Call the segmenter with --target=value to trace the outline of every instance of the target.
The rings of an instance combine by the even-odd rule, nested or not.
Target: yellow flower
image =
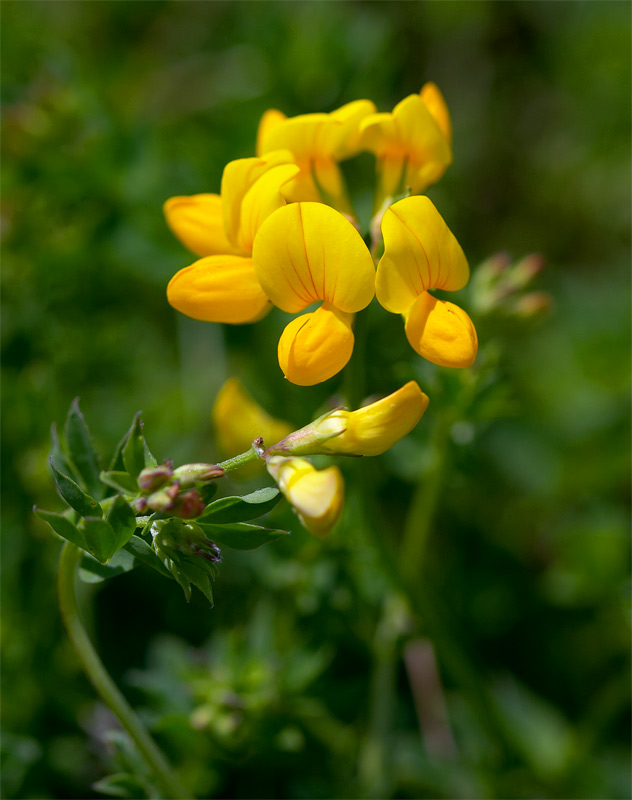
[[[184,314],[198,320],[238,324],[257,321],[271,309],[271,303],[256,278],[251,257],[253,240],[260,225],[271,213],[287,203],[281,191],[300,171],[287,152],[269,153],[265,158],[240,159],[229,163],[224,170],[221,196],[208,194],[171,198],[165,205],[165,212],[169,226],[185,245],[203,258],[176,273],[168,285],[167,296],[170,304]]]
[[[452,160],[452,136],[450,118],[444,99],[435,84],[427,83],[417,95],[410,95],[396,105],[392,112],[367,115],[360,123],[362,148],[374,152],[377,159],[378,184],[376,195],[376,210],[380,208],[386,198],[398,196],[409,187],[414,195],[422,192],[441,177]]]
[[[413,349],[425,358],[439,365],[451,367],[467,367],[474,363],[478,345],[475,328],[465,311],[451,303],[437,299],[429,294],[429,289],[456,291],[464,287],[469,279],[469,267],[462,249],[431,201],[426,197],[408,197],[389,207],[384,214],[382,222],[384,253],[378,264],[376,280],[376,296],[381,305],[389,311],[404,315],[406,335]]]
[[[256,438],[262,437],[264,442],[275,442],[292,432],[292,426],[285,421],[273,418],[248,394],[240,380],[236,378],[230,378],[224,384],[218,394],[213,407],[211,416],[217,445],[223,457],[228,458],[247,451]]]
[[[278,352],[279,363],[286,378],[298,385],[312,385],[330,378],[343,368],[351,356],[354,340],[351,324],[354,314],[367,306],[374,295],[375,271],[370,254],[359,233],[345,217],[330,207],[319,203],[301,202],[284,206],[269,216],[259,230],[253,245],[253,258],[255,273],[265,293],[276,306],[289,313],[297,313],[315,302],[324,301],[318,309],[295,318],[286,327],[279,341]]]
[[[292,506],[306,530],[313,535],[320,537],[327,535],[337,520],[342,509],[344,496],[344,487],[342,474],[335,465],[322,470],[316,470],[310,462],[301,458],[286,458],[279,456],[271,456],[265,460],[268,471],[277,483],[281,492]]]
[[[276,150],[290,150],[301,171],[287,198],[294,201],[319,201],[324,200],[345,214],[353,215],[344,184],[337,162],[351,157],[360,151],[359,127],[361,120],[376,111],[374,104],[367,100],[359,100],[346,104],[332,113],[313,113],[288,118],[281,112],[275,109],[268,110],[261,119],[257,139],[257,153],[261,155]]]
[[[410,381],[395,392],[375,402],[354,411],[339,408],[326,414],[267,449],[266,453],[283,455],[318,454],[361,456],[375,456],[384,452],[409,433],[417,424],[427,409],[429,400],[415,381]]]

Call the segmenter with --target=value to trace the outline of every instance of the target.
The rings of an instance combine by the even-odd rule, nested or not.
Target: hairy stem
[[[163,797],[184,800],[190,796],[179,784],[165,757],[147,731],[134,711],[120,692],[103,665],[80,620],[75,585],[77,567],[80,562],[81,550],[71,543],[66,543],[61,554],[58,576],[58,595],[61,614],[70,639],[78,655],[82,665],[93,686],[107,705],[117,717],[136,745],[140,753],[156,779],[163,793]]]

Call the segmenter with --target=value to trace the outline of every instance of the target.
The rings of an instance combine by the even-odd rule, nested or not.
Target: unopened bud
[[[200,463],[192,463],[179,466],[173,473],[173,478],[178,481],[181,486],[187,486],[197,482],[205,482],[225,476],[224,470],[220,467],[214,464]]]
[[[138,484],[141,490],[145,492],[154,492],[167,483],[172,476],[173,473],[171,461],[154,467],[149,467],[142,470],[138,476]]]
[[[172,506],[169,510],[172,515],[184,519],[190,519],[200,516],[204,510],[205,504],[197,489],[191,489],[178,495],[175,499]]]
[[[510,270],[506,274],[506,279],[504,287],[506,293],[513,291],[517,291],[526,287],[533,279],[545,266],[545,258],[540,254],[530,254],[520,261]]]
[[[524,318],[532,318],[541,315],[550,310],[552,303],[552,298],[547,292],[531,292],[518,299],[513,308],[513,313],[517,316]]]
[[[147,499],[146,505],[153,510],[161,512],[170,510],[173,508],[174,502],[180,490],[179,484],[175,483],[150,495]]]

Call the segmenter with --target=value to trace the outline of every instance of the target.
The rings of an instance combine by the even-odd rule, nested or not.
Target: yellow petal
[[[258,321],[272,306],[256,278],[251,258],[230,255],[218,255],[204,258],[181,270],[172,278],[167,287],[167,295],[169,303],[180,312],[197,320],[238,324]]]
[[[286,115],[278,109],[268,109],[262,116],[258,127],[256,151],[258,156],[264,155],[266,151],[264,145],[269,132],[281,122],[286,119]]]
[[[472,322],[466,312],[454,304],[436,299],[427,293],[423,293],[405,315],[405,327],[408,340],[415,351],[428,360],[441,366],[462,368],[471,366],[475,361],[478,344],[476,331]]]
[[[469,268],[462,249],[431,201],[426,197],[408,197],[389,207],[384,214],[382,222],[382,231],[384,239],[384,253],[378,265],[376,281],[376,292],[378,300],[383,307],[394,313],[403,313],[413,304],[418,296],[431,287],[455,292],[467,283],[469,276]]]
[[[241,206],[239,233],[237,241],[241,251],[248,253],[252,252],[252,245],[256,234],[263,221],[274,211],[287,204],[281,191],[282,187],[296,177],[299,171],[298,165],[292,164],[286,164],[270,168],[255,181],[245,194]]]
[[[378,401],[352,412],[340,409],[333,412],[322,421],[330,426],[333,419],[343,421],[346,429],[339,435],[325,441],[321,448],[323,453],[374,456],[383,453],[405,436],[415,427],[428,407],[429,399],[421,390],[416,381],[410,381],[397,391]]]
[[[330,117],[336,121],[342,123],[339,127],[333,129],[333,140],[330,145],[330,151],[335,160],[341,160],[352,157],[360,150],[361,144],[360,122],[376,110],[374,103],[369,100],[358,100],[346,104],[331,113]]]
[[[298,515],[301,522],[308,532],[315,536],[322,537],[328,534],[340,515],[344,498],[344,482],[340,471],[335,465],[322,470],[316,470],[307,460],[299,458],[285,458],[276,456],[267,459],[267,468],[278,484],[281,492],[290,503]]]
[[[404,148],[410,160],[419,165],[432,161],[449,164],[452,157],[451,148],[445,135],[420,95],[410,95],[399,103],[395,108],[393,112]]]
[[[303,386],[313,385],[329,379],[340,371],[350,359],[353,349],[354,338],[351,328],[351,316],[325,304],[314,312],[302,315],[289,323],[280,338],[278,348],[279,363],[286,378],[295,384]]]
[[[427,82],[422,88],[420,92],[420,97],[437,123],[440,129],[449,143],[452,143],[452,126],[449,112],[443,96],[437,86],[432,82]]]
[[[227,237],[237,247],[241,216],[241,206],[245,195],[258,178],[270,169],[279,165],[293,163],[292,155],[286,151],[269,152],[261,157],[238,159],[230,162],[225,166],[222,177],[221,188],[225,228]]]
[[[221,388],[214,403],[211,415],[216,441],[223,456],[228,458],[248,450],[255,439],[262,436],[264,443],[273,443],[288,435],[292,429],[289,423],[272,417],[251,397],[239,379],[230,377]]]
[[[363,456],[374,456],[383,453],[410,432],[419,421],[428,406],[429,400],[415,381],[411,381],[390,395],[354,411],[339,408],[326,414],[304,427],[291,433],[284,439],[268,447],[267,454],[292,455],[337,454]]]
[[[296,313],[317,300],[325,300],[340,310],[351,313],[359,311],[370,303],[374,293],[375,269],[369,252],[360,234],[344,216],[328,206],[318,203],[295,203],[278,209],[261,226],[253,244],[253,260],[260,283],[274,304],[288,313]]]
[[[163,208],[168,225],[176,236],[189,250],[201,257],[218,254],[234,254],[240,252],[229,242],[224,229],[224,222],[221,197],[216,194],[197,194],[199,195],[173,197],[166,201]]]
[[[332,138],[332,130],[342,126],[342,122],[332,119],[330,115],[325,113],[313,113],[277,120],[272,126],[267,125],[260,138],[260,146],[263,153],[279,150],[289,150],[299,165],[304,166],[303,162],[308,162],[318,155],[327,154],[327,148]]]

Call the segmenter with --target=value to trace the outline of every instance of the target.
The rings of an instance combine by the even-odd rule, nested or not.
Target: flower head
[[[452,160],[451,140],[452,136],[450,118],[444,99],[435,84],[427,83],[418,94],[410,95],[397,104],[392,112],[371,114],[364,117],[360,123],[361,147],[376,153],[379,183],[376,195],[376,208],[380,208],[385,198],[398,196],[408,187],[415,194],[422,192],[441,177]]]
[[[429,400],[415,381],[410,381],[394,393],[354,411],[339,408],[326,414],[303,428],[292,433],[282,441],[268,448],[267,454],[336,454],[356,456],[375,456],[384,452],[409,433],[419,421],[427,408]]]
[[[342,509],[344,494],[344,486],[341,471],[334,465],[323,470],[316,470],[310,462],[301,458],[285,458],[281,456],[271,456],[266,459],[267,470],[277,483],[281,492],[290,503],[299,517],[301,523],[309,533],[319,537],[327,535],[337,520]]]
[[[221,195],[199,195],[171,198],[165,205],[165,213],[170,226],[183,243],[203,258],[176,273],[168,285],[167,296],[171,305],[188,316],[205,321],[238,324],[257,321],[270,310],[271,304],[256,277],[251,256],[253,240],[260,225],[271,213],[287,203],[281,191],[300,171],[287,152],[275,152],[261,158],[240,159],[229,163],[224,170]]]
[[[454,304],[434,298],[427,290],[457,291],[465,286],[469,277],[468,263],[459,244],[428,197],[408,197],[394,204],[385,211],[382,222],[384,253],[378,264],[376,280],[376,296],[381,305],[389,311],[404,315],[407,339],[416,352],[436,364],[451,367],[469,367],[475,360],[478,345],[475,327],[466,312]]]
[[[362,120],[376,110],[374,104],[367,100],[359,100],[346,104],[332,113],[313,113],[288,118],[281,112],[275,109],[268,110],[261,119],[257,139],[257,153],[261,155],[276,150],[289,150],[300,169],[300,173],[287,198],[296,201],[326,201],[345,214],[353,214],[337,162],[355,155],[360,149],[359,127]]]
[[[313,303],[323,301],[318,309],[295,318],[286,327],[279,342],[278,352],[279,362],[285,376],[296,385],[312,385],[330,378],[343,368],[351,356],[354,339],[351,326],[353,315],[368,305],[374,294],[375,271],[370,254],[357,230],[345,217],[330,207],[319,203],[306,202],[288,205],[273,213],[260,228],[253,246],[253,259],[256,275],[265,293],[276,306],[289,313],[298,313]]]

